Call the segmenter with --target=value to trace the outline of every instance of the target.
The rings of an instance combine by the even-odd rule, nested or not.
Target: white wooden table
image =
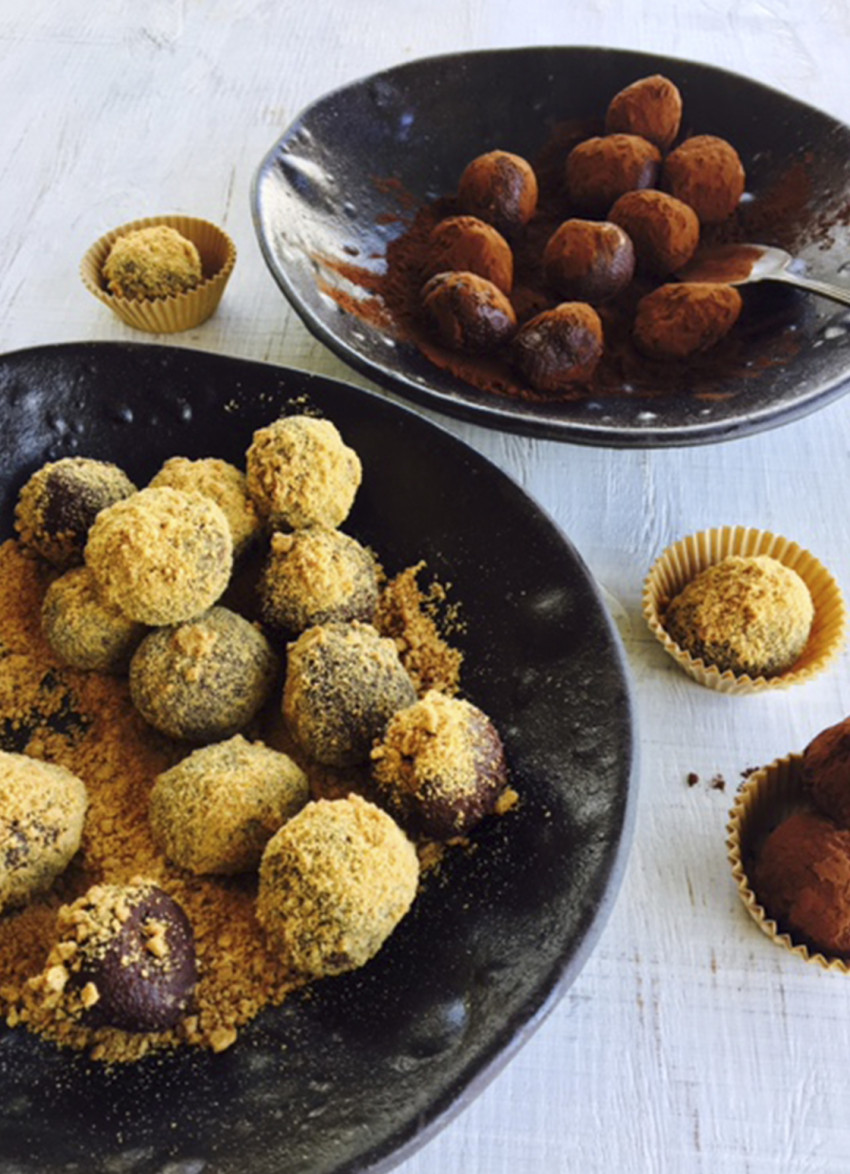
[[[517,479],[571,537],[609,597],[631,661],[639,714],[642,769],[634,845],[616,907],[593,954],[570,991],[530,1042],[469,1109],[401,1167],[403,1174],[637,1174],[666,1170],[676,1174],[845,1173],[850,1167],[850,979],[806,966],[767,941],[750,921],[736,895],[725,857],[724,830],[733,793],[745,769],[803,746],[814,733],[850,712],[850,662],[846,654],[830,672],[800,690],[753,699],[728,699],[698,687],[676,669],[643,626],[639,603],[642,578],[658,550],[700,527],[738,522],[776,530],[812,549],[850,591],[850,397],[792,425],[745,439],[688,450],[614,451],[519,438],[448,420],[440,421]],[[219,314],[198,330],[159,341],[289,365],[364,384],[310,335],[284,301],[262,261],[251,222],[248,192],[256,163],[300,109],[329,89],[381,68],[437,52],[528,44],[582,44],[641,49],[713,63],[767,82],[850,123],[850,10],[844,0],[526,0],[521,5],[501,0],[143,0],[2,0],[0,21],[0,350],[68,340],[140,339],[86,293],[77,275],[81,254],[104,230],[143,215],[173,211],[209,217],[230,231],[240,253]]]

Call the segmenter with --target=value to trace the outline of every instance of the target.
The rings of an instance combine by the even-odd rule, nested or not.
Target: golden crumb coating
[[[107,290],[118,297],[134,299],[161,298],[185,292],[195,288],[203,279],[202,263],[196,246],[176,230],[163,224],[131,231],[118,237],[112,245],[103,266],[103,275]]]

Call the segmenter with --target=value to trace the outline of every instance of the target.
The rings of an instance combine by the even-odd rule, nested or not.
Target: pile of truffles
[[[254,432],[243,471],[220,459],[173,458],[141,489],[113,464],[83,457],[64,458],[37,469],[20,493],[15,519],[20,547],[52,568],[41,612],[42,634],[60,662],[80,671],[127,677],[129,698],[154,738],[173,740],[172,766],[148,780],[147,829],[164,866],[198,877],[256,877],[255,917],[271,954],[301,981],[360,967],[376,953],[412,904],[420,879],[420,852],[466,835],[506,797],[508,780],[502,742],[490,719],[470,702],[422,683],[404,662],[404,647],[377,625],[384,576],[373,552],[342,531],[362,478],[361,461],[329,420],[293,414]],[[19,1017],[34,1027],[66,1023],[133,1033],[166,1031],[192,1015],[198,976],[191,920],[177,901],[149,876],[104,877],[61,908],[44,970],[28,981],[29,1009]],[[0,909],[15,911],[49,890],[80,850],[89,799],[86,782],[65,768],[22,754],[0,751]],[[344,774],[332,797],[312,784],[327,771],[358,769],[353,790]],[[256,735],[274,730],[275,746]]]
[[[599,310],[631,288],[636,275],[648,291],[637,302],[631,329],[634,346],[649,359],[681,359],[710,348],[730,331],[742,310],[741,296],[733,286],[721,283],[676,281],[676,276],[696,254],[702,226],[719,224],[733,214],[745,189],[745,173],[733,145],[711,134],[694,135],[674,146],[681,126],[682,100],[676,85],[660,75],[637,80],[612,97],[605,116],[605,133],[579,141],[567,154],[560,185],[564,219],[542,244],[539,261],[550,304],[528,308],[521,297],[512,298],[516,247],[526,240],[538,207],[539,183],[531,164],[516,154],[496,148],[471,160],[460,176],[453,212],[434,226],[427,247],[418,305],[429,336],[451,351],[474,356],[499,356],[537,392],[555,393],[590,380],[605,350],[605,325]]]

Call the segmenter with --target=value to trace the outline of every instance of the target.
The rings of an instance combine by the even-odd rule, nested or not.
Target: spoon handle
[[[821,295],[850,307],[850,288],[845,288],[797,274],[788,270],[769,275],[774,278]]]

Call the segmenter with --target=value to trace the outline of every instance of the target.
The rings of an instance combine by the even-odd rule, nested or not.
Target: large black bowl
[[[364,296],[345,282],[346,265],[380,271],[389,242],[404,230],[409,209],[399,196],[406,192],[422,203],[454,191],[465,163],[485,150],[501,147],[534,159],[558,122],[600,117],[614,92],[642,76],[661,71],[675,81],[683,95],[686,131],[724,136],[736,145],[747,170],[749,194],[763,195],[791,168],[803,169],[810,188],[805,219],[792,239],[758,241],[792,246],[816,276],[833,277],[850,268],[850,128],[776,90],[717,68],[643,53],[598,48],[552,47],[470,52],[415,61],[343,87],[312,104],[293,123],[260,163],[253,189],[254,220],[263,254],[277,282],[311,331],[354,368],[396,392],[441,411],[497,427],[571,441],[619,447],[681,445],[719,441],[781,424],[826,404],[850,388],[850,337],[846,309],[824,300],[774,287],[748,291],[744,365],[719,374],[702,360],[681,374],[681,385],[661,396],[648,384],[621,395],[588,398],[569,403],[532,403],[480,390],[431,364],[411,343],[399,343],[357,313],[346,313],[323,288]]]
[[[44,461],[73,453],[118,461],[142,485],[168,455],[218,456],[241,463],[255,428],[306,405],[333,419],[364,461],[364,482],[346,528],[379,551],[390,573],[425,557],[429,574],[450,582],[465,619],[463,691],[491,714],[502,733],[521,804],[515,812],[482,828],[477,852],[454,852],[441,874],[427,879],[412,911],[377,957],[359,972],[327,981],[259,1017],[222,1056],[189,1050],[109,1071],[17,1029],[0,1035],[0,1167],[24,1173],[61,1170],[121,1171],[201,1170],[211,1174],[311,1174],[387,1168],[428,1137],[473,1095],[521,1044],[576,977],[609,911],[624,866],[633,811],[633,720],[622,650],[590,575],[571,545],[514,484],[477,454],[425,420],[372,394],[308,374],[176,348],[93,343],[28,350],[0,357],[0,426],[6,456],[0,469],[1,537],[11,536],[15,497],[25,478]]]

